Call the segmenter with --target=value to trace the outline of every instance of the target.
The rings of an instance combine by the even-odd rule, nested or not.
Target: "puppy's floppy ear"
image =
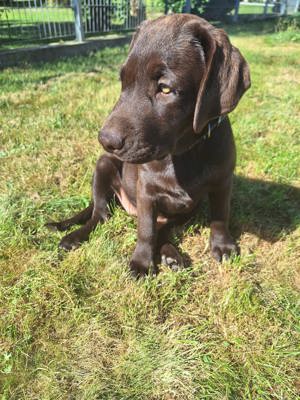
[[[228,114],[235,108],[243,94],[250,86],[250,75],[248,65],[238,49],[232,46],[227,35],[223,30],[215,28],[203,20],[198,22],[194,21],[193,34],[196,39],[203,49],[205,61],[205,69],[198,92],[194,115],[193,128],[196,133],[200,133],[209,121],[222,115]]]

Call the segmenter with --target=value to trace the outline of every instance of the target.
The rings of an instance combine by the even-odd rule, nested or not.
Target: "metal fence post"
[[[81,7],[81,0],[73,0],[73,5],[75,20],[75,29],[76,39],[79,43],[80,42],[84,41],[85,38],[83,25]]]
[[[288,4],[288,0],[286,0],[281,3],[280,15],[286,15],[287,13]]]
[[[268,12],[268,8],[269,2],[271,0],[266,0],[265,3],[263,13],[264,16],[266,16]]]
[[[191,0],[186,0],[185,3],[184,8],[184,12],[187,13],[191,13]]]
[[[240,0],[235,0],[234,5],[234,13],[233,20],[234,22],[238,22],[239,6]]]
[[[164,0],[164,14],[167,15],[169,10],[169,5],[168,0]]]

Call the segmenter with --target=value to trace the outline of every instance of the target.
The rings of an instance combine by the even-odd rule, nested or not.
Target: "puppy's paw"
[[[131,276],[137,279],[138,279],[150,274],[152,275],[156,275],[158,271],[156,266],[155,266],[153,262],[146,262],[138,260],[132,259],[129,264]]]
[[[225,236],[227,237],[218,237],[216,238],[212,237],[210,241],[211,255],[219,262],[225,261],[227,260],[232,256],[238,255],[239,253],[239,248],[235,242],[231,237]]]
[[[63,238],[60,242],[59,247],[64,250],[67,251],[69,251],[77,249],[81,244],[83,240],[75,233],[77,232],[72,232],[72,233],[64,237]]]
[[[177,249],[172,244],[168,243],[167,243],[162,246],[160,250],[161,258],[161,263],[167,266],[173,270],[173,271],[177,271],[183,268],[184,266],[184,262],[183,258]]]
[[[70,226],[63,223],[65,222],[48,222],[50,223],[46,223],[45,226],[46,227],[51,230],[54,231],[64,231],[68,229],[69,227]]]

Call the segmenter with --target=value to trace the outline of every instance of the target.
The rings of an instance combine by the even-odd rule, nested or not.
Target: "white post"
[[[300,5],[300,0],[296,0],[294,6],[293,12],[297,12]]]
[[[83,42],[85,38],[83,26],[81,8],[81,0],[73,0],[73,5],[75,20],[75,28],[76,40],[79,42]]]

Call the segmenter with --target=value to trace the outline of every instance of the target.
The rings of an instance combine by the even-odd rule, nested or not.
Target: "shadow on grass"
[[[232,206],[230,222],[230,230],[234,238],[237,239],[245,232],[251,233],[264,240],[273,243],[285,236],[293,232],[300,224],[300,188],[286,184],[270,182],[239,176],[235,176],[234,181],[232,199]],[[178,226],[174,229],[177,244],[183,240],[184,233],[192,226],[196,227],[196,232],[200,233],[202,226],[209,226],[209,211],[207,202],[204,202],[200,205],[198,213],[193,217],[184,225]],[[191,260],[188,254],[184,252],[185,265],[191,265]]]
[[[254,234],[263,239],[270,242],[274,242],[285,235],[294,231],[300,223],[300,189],[290,185],[259,180],[240,176],[236,176],[234,182],[232,201],[231,224],[233,233],[235,237],[239,237],[243,232],[248,232]]]
[[[300,224],[300,188],[286,184],[270,182],[239,176],[235,176],[234,181],[231,205],[230,230],[236,240],[244,233],[247,232],[253,234],[262,239],[272,243],[293,232]],[[177,241],[181,242],[184,232],[192,225],[199,226],[199,232],[202,226],[209,226],[209,210],[207,202],[201,204],[199,210],[196,215],[183,226],[176,228],[176,233]]]

